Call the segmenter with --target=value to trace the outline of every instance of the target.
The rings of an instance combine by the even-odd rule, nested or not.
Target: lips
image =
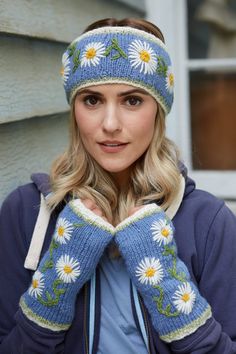
[[[114,147],[128,144],[123,142],[117,141],[103,141],[98,144],[100,144],[106,146],[113,147],[114,145]]]
[[[116,153],[120,152],[125,149],[125,147],[129,144],[119,141],[103,141],[98,143],[102,151],[106,153]]]

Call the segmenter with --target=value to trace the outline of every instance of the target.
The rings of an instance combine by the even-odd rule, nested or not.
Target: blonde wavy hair
[[[115,225],[128,216],[129,209],[152,201],[157,201],[164,209],[168,208],[178,192],[179,180],[179,170],[178,166],[179,156],[176,146],[166,136],[165,114],[160,105],[155,122],[155,131],[151,142],[147,150],[133,165],[131,171],[129,184],[123,187],[122,189],[117,186],[111,175],[98,165],[96,161],[88,154],[83,145],[78,127],[76,123],[74,109],[74,100],[71,105],[70,134],[70,139],[68,149],[60,156],[53,163],[50,176],[52,188],[52,193],[48,201],[49,205],[53,209],[64,200],[69,197],[75,198],[78,197],[83,199],[88,198],[93,199],[101,209],[108,220]],[[159,38],[164,41],[161,31],[154,25],[144,20],[136,19],[126,19],[122,20],[110,19],[105,19],[96,22],[88,27],[85,32],[92,29],[105,26],[128,26],[138,28],[150,32]]]

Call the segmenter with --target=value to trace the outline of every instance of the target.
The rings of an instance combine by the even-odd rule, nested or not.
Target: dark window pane
[[[226,170],[236,170],[236,73],[217,73],[198,71],[190,74],[190,90],[191,112],[191,125],[193,160],[193,169]]]

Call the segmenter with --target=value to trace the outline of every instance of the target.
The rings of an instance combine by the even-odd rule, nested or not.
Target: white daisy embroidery
[[[174,87],[174,75],[171,67],[169,67],[167,71],[166,78],[166,89],[171,93],[173,93]]]
[[[129,57],[131,64],[131,66],[136,68],[140,67],[140,73],[144,71],[144,74],[152,74],[156,71],[157,65],[157,59],[155,55],[154,51],[151,47],[147,42],[143,42],[140,40],[135,40],[130,44],[129,49]]]
[[[105,47],[103,43],[99,42],[93,42],[86,45],[85,50],[82,55],[81,58],[81,67],[86,66],[84,67],[92,65],[95,66],[99,64],[101,58],[105,56]]]
[[[42,294],[44,287],[44,279],[43,275],[40,271],[36,271],[33,276],[31,285],[29,289],[29,294],[34,297],[36,298]]]
[[[136,271],[136,275],[141,283],[144,284],[156,285],[156,284],[160,283],[163,277],[163,270],[161,265],[159,259],[145,257],[140,263],[137,268]]]
[[[66,242],[70,240],[72,231],[73,231],[73,227],[71,223],[69,222],[64,218],[60,218],[57,223],[56,228],[54,235],[55,240],[61,244],[65,244]]]
[[[65,85],[67,81],[70,73],[70,61],[68,53],[64,53],[62,57],[62,64],[61,75],[64,82]]]
[[[160,247],[162,244],[166,245],[170,243],[172,241],[173,237],[173,229],[167,219],[162,219],[158,221],[155,221],[152,225],[150,229],[152,230],[153,240],[157,242],[159,245]]]
[[[75,282],[77,277],[79,277],[80,273],[80,265],[78,261],[74,260],[74,257],[70,258],[69,255],[65,255],[62,255],[56,264],[56,271],[59,277],[64,283],[68,283]]]
[[[188,284],[187,282],[182,285],[180,285],[178,286],[178,290],[174,293],[173,298],[173,302],[179,312],[181,312],[187,315],[191,313],[196,297],[196,296],[189,283]]]

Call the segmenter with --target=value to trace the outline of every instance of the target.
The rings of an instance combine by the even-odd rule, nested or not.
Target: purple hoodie
[[[227,354],[236,353],[236,318],[235,314],[236,302],[236,218],[226,206],[223,201],[217,199],[208,193],[195,189],[195,183],[189,178],[185,176],[186,180],[185,194],[181,205],[173,221],[176,231],[176,239],[179,256],[185,263],[189,270],[193,280],[197,285],[200,292],[206,299],[212,307],[213,317],[193,334],[181,340],[167,345],[159,339],[158,334],[154,331],[147,312],[142,305],[149,340],[149,352],[162,354],[173,353],[188,353],[201,354],[205,353],[220,354]],[[91,293],[90,282],[86,284],[78,296],[74,321],[68,331],[56,333],[38,326],[25,317],[18,306],[20,296],[26,291],[31,281],[32,271],[25,269],[24,264],[39,209],[40,199],[40,192],[46,195],[50,189],[48,176],[44,174],[39,174],[31,176],[34,182],[18,188],[7,197],[2,206],[0,216],[0,354],[54,354],[58,353],[75,354],[96,353],[99,339],[100,313],[99,269],[97,269],[94,331],[93,344],[89,349],[89,301]],[[41,256],[48,249],[59,209],[52,214],[45,238]],[[139,327],[138,319],[131,291],[131,299],[133,303],[133,315]]]

